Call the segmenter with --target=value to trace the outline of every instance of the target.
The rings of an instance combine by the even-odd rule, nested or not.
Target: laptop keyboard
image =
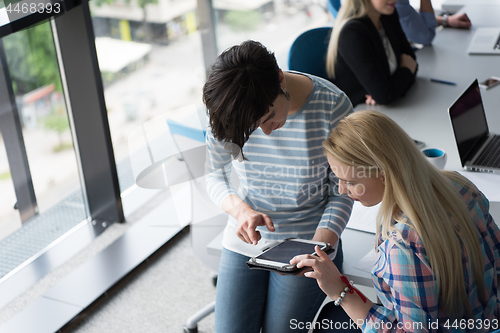
[[[478,158],[474,164],[485,167],[500,168],[500,135],[495,135],[485,148]]]

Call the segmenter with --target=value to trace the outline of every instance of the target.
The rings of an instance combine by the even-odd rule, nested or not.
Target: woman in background
[[[377,223],[377,247],[379,256],[372,270],[372,279],[382,305],[373,304],[360,293],[348,293],[355,290],[324,253],[319,250],[320,256],[298,256],[291,261],[300,267],[311,266],[313,271],[306,273],[306,277],[315,278],[323,291],[337,302],[327,304],[318,320],[328,319],[344,322],[350,319],[364,331],[382,332],[389,331],[451,331],[455,328],[475,332],[499,328],[500,303],[497,297],[497,276],[500,272],[500,231],[489,213],[489,202],[473,184],[458,173],[438,170],[428,162],[407,134],[389,117],[374,111],[359,111],[343,119],[332,131],[324,144],[330,166],[339,179],[339,191],[366,206],[373,206],[381,202]]]
[[[329,44],[327,58],[327,72],[332,82],[347,94],[354,106],[363,102],[371,105],[378,104],[387,104],[404,95],[414,81],[417,69],[417,64],[415,55],[401,27],[395,7],[396,0],[346,0],[341,7],[333,28]]]

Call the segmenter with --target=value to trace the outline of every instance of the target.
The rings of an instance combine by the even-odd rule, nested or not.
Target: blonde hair
[[[385,180],[385,188],[377,222],[377,238],[393,240],[388,236],[393,232],[402,238],[392,222],[406,223],[401,219],[400,210],[408,217],[411,226],[418,234],[422,242],[437,282],[439,305],[449,315],[461,317],[464,310],[472,318],[472,309],[466,292],[462,256],[462,243],[468,256],[481,301],[485,300],[483,257],[479,242],[479,235],[466,206],[450,180],[476,188],[458,173],[440,171],[428,162],[409,136],[393,120],[379,112],[371,111],[358,111],[341,120],[323,144],[326,152],[342,163],[358,168],[376,168],[383,173]]]
[[[326,69],[328,75],[331,79],[335,79],[335,65],[338,53],[338,44],[340,33],[343,27],[349,20],[366,16],[368,13],[369,0],[346,0],[342,5],[335,20],[328,47]]]

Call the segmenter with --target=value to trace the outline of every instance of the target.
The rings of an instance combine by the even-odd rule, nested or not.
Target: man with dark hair
[[[292,322],[312,322],[325,296],[314,281],[300,276],[285,276],[260,270],[249,270],[245,264],[249,257],[259,254],[263,248],[276,241],[292,237],[327,242],[336,247],[350,215],[352,199],[335,194],[337,180],[329,168],[322,146],[330,130],[344,117],[352,112],[352,106],[347,96],[329,81],[307,74],[295,72],[284,72],[278,67],[274,54],[256,41],[247,41],[223,52],[216,60],[203,90],[203,98],[210,120],[210,129],[207,133],[208,155],[206,183],[209,195],[229,216],[223,239],[223,249],[218,278],[214,327],[217,333],[234,332],[289,332]],[[239,190],[234,189],[226,173],[233,165],[240,180]],[[335,261],[340,270],[343,259],[339,245]]]

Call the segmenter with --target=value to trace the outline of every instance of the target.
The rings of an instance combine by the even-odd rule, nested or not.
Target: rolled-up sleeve
[[[413,42],[427,45],[432,43],[436,33],[437,21],[434,13],[424,12],[419,13],[410,5],[408,0],[397,0],[396,7],[398,13],[401,25],[408,39]]]

